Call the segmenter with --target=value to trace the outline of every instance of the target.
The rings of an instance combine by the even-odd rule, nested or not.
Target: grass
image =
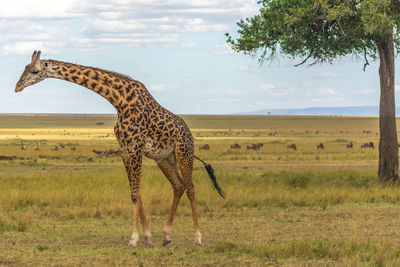
[[[194,174],[194,181],[197,193],[197,200],[200,210],[207,209],[222,209],[299,207],[317,208],[342,204],[379,203],[392,204],[397,203],[400,197],[400,190],[389,188],[379,188],[376,184],[375,177],[372,172],[375,168],[359,171],[354,168],[343,168],[339,170],[335,168],[297,168],[293,170],[282,168],[275,168],[267,171],[260,169],[253,170],[238,168],[227,170],[217,170],[217,176],[224,189],[229,197],[225,200],[221,199],[213,189],[208,177],[202,167],[196,167]],[[4,172],[8,179],[1,179],[0,185],[3,189],[0,199],[3,210],[12,211],[31,211],[38,216],[49,216],[57,218],[84,218],[102,215],[121,216],[129,218],[131,214],[131,205],[129,199],[129,191],[122,163],[120,167],[110,168],[66,169],[40,168],[27,174],[25,168],[15,169],[9,169]],[[142,192],[147,212],[157,215],[166,215],[169,207],[166,203],[170,203],[172,195],[171,188],[161,172],[152,166],[148,166],[143,169]],[[180,210],[190,216],[190,207],[185,198],[181,205]]]
[[[21,116],[0,116],[0,154],[25,158],[0,162],[0,265],[59,265],[178,266],[185,265],[262,266],[396,266],[400,264],[398,204],[400,200],[400,188],[381,187],[376,183],[378,149],[360,149],[363,142],[378,140],[376,118],[240,116],[184,116],[193,129],[196,147],[196,154],[213,165],[218,180],[228,197],[224,200],[217,195],[201,163],[196,162],[193,175],[201,230],[205,248],[195,248],[190,205],[185,196],[182,200],[174,223],[171,243],[166,249],[161,246],[162,232],[172,197],[172,190],[166,179],[153,161],[144,159],[141,190],[155,245],[155,249],[143,249],[143,237],[137,250],[126,250],[132,227],[132,210],[127,178],[120,157],[92,158],[92,149],[102,150],[118,148],[112,132],[112,116]],[[245,150],[246,144],[260,142],[265,145],[258,151]],[[61,140],[67,147],[56,152],[49,149]],[[40,145],[40,151],[33,151],[35,141],[47,139],[47,145]],[[209,151],[198,150],[198,145],[207,143],[212,147]],[[229,148],[232,143],[240,143],[243,149],[233,150]],[[286,149],[289,143],[296,143],[297,151]],[[317,151],[316,144],[323,142],[326,149]],[[21,141],[29,147],[25,152],[19,149]],[[356,145],[351,151],[346,149],[348,141]],[[104,122],[105,126],[95,126],[98,121]],[[365,134],[362,130],[370,130],[373,134]],[[76,152],[69,148],[76,145]]]

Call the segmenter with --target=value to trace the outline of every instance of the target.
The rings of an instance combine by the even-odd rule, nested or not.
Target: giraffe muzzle
[[[20,92],[25,88],[18,83],[17,84],[15,87],[15,92],[18,93],[16,92]]]

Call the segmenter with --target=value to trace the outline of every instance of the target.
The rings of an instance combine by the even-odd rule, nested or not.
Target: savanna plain
[[[173,196],[170,184],[152,160],[144,159],[141,183],[142,198],[153,236],[154,248],[144,248],[142,235],[139,248],[132,250],[127,249],[132,227],[132,209],[129,186],[121,158],[117,155],[97,154],[93,151],[117,150],[118,146],[113,133],[115,115],[0,115],[0,265],[31,266],[247,266],[400,266],[400,191],[398,187],[382,187],[377,183],[378,137],[378,119],[374,117],[230,116],[196,115],[183,115],[194,135],[196,155],[213,165],[217,179],[227,196],[223,200],[214,189],[202,164],[196,160],[193,174],[200,225],[205,246],[201,248],[194,246],[194,231],[189,202],[184,194],[178,210],[171,235],[172,241],[167,247],[162,247],[162,231]],[[247,150],[246,146],[252,143],[262,143],[260,150]],[[373,142],[376,148],[361,148],[361,144]],[[210,150],[198,149],[203,144],[209,144]],[[234,143],[241,145],[240,149],[229,148]],[[293,142],[298,150],[287,148]],[[323,143],[325,149],[317,149],[318,143]],[[354,148],[346,148],[351,141]]]

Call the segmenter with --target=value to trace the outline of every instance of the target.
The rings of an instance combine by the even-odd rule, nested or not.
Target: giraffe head
[[[47,63],[42,64],[40,60],[40,55],[41,51],[34,51],[32,55],[32,59],[30,64],[26,65],[25,69],[16,85],[15,90],[15,92],[19,92],[21,91],[26,87],[37,83],[43,80],[47,77],[47,69],[46,67]]]

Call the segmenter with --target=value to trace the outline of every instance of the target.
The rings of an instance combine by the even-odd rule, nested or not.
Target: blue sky
[[[291,60],[282,57],[260,66],[256,58],[232,52],[226,44],[225,32],[235,33],[238,19],[255,15],[259,9],[255,0],[168,0],[164,1],[144,0],[63,0],[2,0],[0,12],[0,113],[115,113],[114,109],[106,100],[87,89],[64,81],[49,79],[26,89],[21,93],[14,93],[15,85],[34,50],[42,49],[42,58],[59,60],[102,68],[126,74],[143,82],[158,102],[173,112],[183,114],[228,114],[272,109],[289,108],[377,105],[379,100],[378,63],[373,63],[363,72],[363,61],[351,57],[340,59],[333,64],[293,67],[300,59]]]

